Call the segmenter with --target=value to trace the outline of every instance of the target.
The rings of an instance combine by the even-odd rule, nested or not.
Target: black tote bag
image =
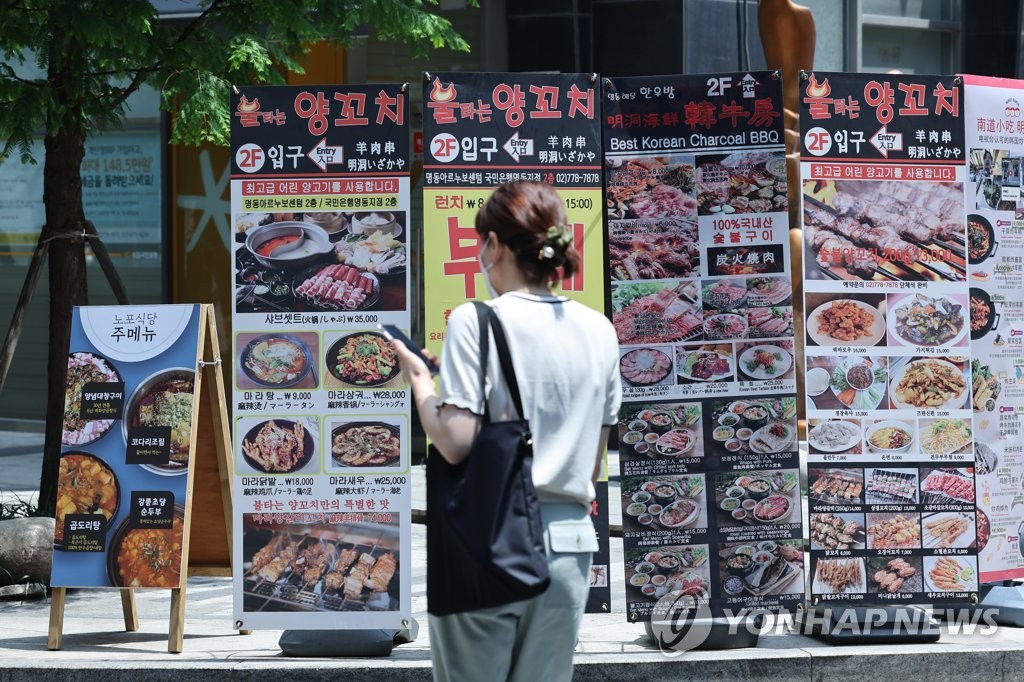
[[[537,495],[532,479],[532,437],[527,420],[492,422],[486,401],[482,425],[466,459],[453,467],[433,447],[427,457],[427,581],[428,613],[439,616],[503,605],[542,594],[550,582]],[[489,347],[488,328],[493,332],[500,365],[519,416],[523,415],[522,404],[503,328],[490,306],[475,302],[480,327],[481,393],[484,388]]]

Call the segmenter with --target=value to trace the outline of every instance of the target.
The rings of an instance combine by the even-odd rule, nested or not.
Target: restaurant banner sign
[[[410,400],[393,352],[377,324],[409,328],[409,110],[404,85],[239,87],[232,98],[232,156],[231,175],[234,365],[234,617],[240,628],[398,628],[411,614]]]
[[[977,523],[973,450],[971,328],[967,275],[969,265],[964,213],[964,90],[957,77],[823,73],[802,73],[800,85],[801,173],[804,259],[811,564],[811,599],[835,603],[922,603],[967,601],[977,596],[979,581],[977,555],[989,532]]]
[[[1021,441],[1021,416],[1024,411],[1024,206],[1021,190],[1022,161],[1024,157],[1024,120],[1021,116],[1024,81],[992,78],[964,75],[967,168],[966,199],[967,247],[970,294],[970,333],[973,352],[972,370],[975,447],[975,473],[978,489],[977,511],[980,576],[982,583],[1024,578],[1024,556],[1020,536],[1024,529],[1024,445]]]
[[[622,78],[606,80],[603,112],[607,174],[606,207],[612,318],[620,341],[620,368],[625,400],[620,414],[619,433],[627,618],[632,621],[648,619],[662,598],[689,594],[716,615],[749,607],[791,610],[805,598],[795,385],[796,376],[781,78],[773,72],[741,72],[711,75]]]
[[[476,212],[498,184],[515,180],[535,180],[553,185],[564,199],[568,220],[584,265],[572,278],[561,282],[560,293],[604,312],[602,201],[601,136],[599,121],[600,85],[590,74],[425,73],[423,91],[424,113],[424,324],[426,344],[435,354],[440,352],[450,311],[464,302],[488,297],[477,258],[482,245],[474,228]],[[599,481],[595,518],[601,549],[595,556],[588,610],[610,610],[610,589],[608,584],[607,481]]]
[[[201,309],[199,305],[156,305],[148,306],[75,307],[73,313],[58,482],[51,585],[55,587],[183,587],[185,574],[182,551],[190,505],[192,447],[198,406],[195,392]]]

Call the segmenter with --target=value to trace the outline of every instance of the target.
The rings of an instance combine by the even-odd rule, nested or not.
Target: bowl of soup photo
[[[182,581],[182,547],[184,536],[184,507],[175,505],[171,528],[132,527],[132,519],[127,517],[118,528],[108,548],[107,565],[108,576],[112,586],[130,588],[138,587],[179,588]]]

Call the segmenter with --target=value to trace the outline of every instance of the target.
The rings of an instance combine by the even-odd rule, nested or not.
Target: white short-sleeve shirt
[[[497,312],[505,330],[524,408],[532,432],[534,452],[533,477],[541,501],[577,501],[588,506],[596,494],[591,480],[602,427],[615,425],[621,400],[621,384],[618,372],[618,344],[614,329],[603,315],[583,305],[560,296],[509,292],[487,303]],[[483,414],[485,400],[480,393],[478,316],[472,304],[463,304],[451,313],[444,343],[441,368],[441,402]],[[486,391],[492,420],[500,421],[518,418],[503,379],[492,335],[490,343]]]

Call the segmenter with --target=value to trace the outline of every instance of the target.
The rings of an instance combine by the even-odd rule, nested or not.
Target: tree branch
[[[0,77],[5,80],[15,81],[29,86],[39,87],[47,85],[47,81],[40,79],[30,80],[11,74],[5,74]]]
[[[207,8],[184,28],[172,45],[176,46],[180,45],[201,26],[211,20],[210,17],[217,13],[224,0],[213,0]],[[114,107],[119,107],[127,100],[129,96],[139,89],[144,81],[144,75],[158,71],[162,68],[162,63],[159,59],[154,65],[138,70],[130,83],[111,104]]]

